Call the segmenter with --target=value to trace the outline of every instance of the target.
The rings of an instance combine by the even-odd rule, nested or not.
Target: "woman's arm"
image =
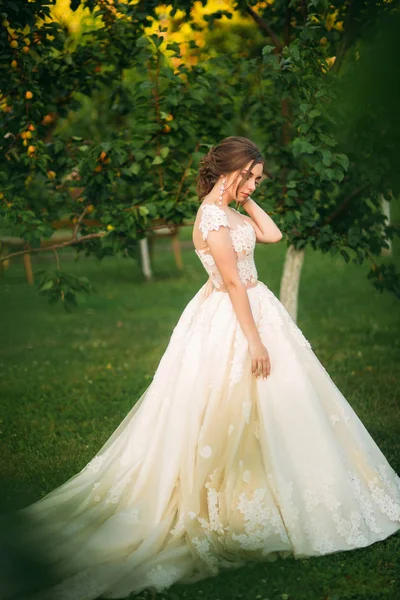
[[[243,217],[251,223],[255,230],[257,241],[263,243],[272,243],[280,241],[282,238],[282,233],[271,218],[255,201],[250,198],[247,199],[243,205],[244,209],[251,218]]]
[[[267,377],[270,372],[270,364],[268,352],[262,343],[252,313],[246,289],[240,279],[236,260],[236,256],[232,244],[231,236],[227,227],[222,227],[217,231],[211,231],[209,232],[207,241],[209,248],[230,298],[234,310],[241,328],[249,343],[249,348],[252,360],[252,372],[258,376]]]

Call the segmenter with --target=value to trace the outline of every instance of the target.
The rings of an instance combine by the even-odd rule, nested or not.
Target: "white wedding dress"
[[[246,221],[230,230],[240,276],[246,287],[257,328],[271,358],[271,374],[266,380],[252,377],[249,348],[210,252],[196,251],[210,278],[184,309],[157,369],[153,381],[97,455],[77,475],[22,512],[31,517],[29,537],[47,551],[49,559],[57,569],[59,583],[49,591],[33,596],[54,600],[92,600],[96,598],[122,598],[148,587],[160,591],[176,582],[189,583],[253,561],[271,560],[279,555],[300,558],[360,548],[381,540],[400,530],[400,480],[279,300],[258,278],[253,258],[255,239],[254,229]],[[230,226],[225,212],[215,205],[203,205],[199,227],[205,241],[209,231]]]

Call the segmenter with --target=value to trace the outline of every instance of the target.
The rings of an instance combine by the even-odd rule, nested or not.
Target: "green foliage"
[[[116,253],[136,257],[137,240],[160,220],[179,225],[193,218],[198,203],[194,187],[198,162],[211,145],[230,133],[248,135],[263,148],[271,181],[260,190],[262,202],[296,248],[311,247],[361,264],[366,259],[376,266],[375,259],[399,231],[399,226],[386,224],[380,200],[394,198],[398,138],[391,131],[392,153],[382,152],[388,135],[381,135],[379,160],[374,149],[383,123],[390,130],[390,122],[374,104],[363,112],[362,127],[345,127],[354,111],[339,92],[341,83],[356,73],[359,81],[365,81],[354,66],[361,53],[367,60],[373,50],[364,49],[365,30],[399,10],[392,3],[308,2],[276,0],[273,5],[253,8],[254,3],[238,1],[236,6],[248,19],[241,30],[236,24],[234,49],[231,53],[225,24],[221,41],[220,19],[233,13],[219,10],[208,16],[207,53],[191,43],[191,51],[202,60],[190,67],[182,60],[180,44],[164,40],[164,29],[147,37],[143,32],[158,4],[154,1],[136,4],[91,0],[82,3],[93,11],[81,35],[72,37],[64,27],[45,18],[50,9],[38,3],[12,2],[0,30],[0,50],[3,80],[0,146],[0,218],[33,249],[62,224],[72,229],[76,250],[102,258]],[[397,276],[394,267],[370,274],[374,286],[398,293]],[[190,20],[191,1],[172,3],[173,11],[184,9]],[[247,47],[235,39],[250,31],[252,22],[254,35]],[[357,132],[349,140],[346,130]]]
[[[55,274],[39,270],[38,274],[40,278],[38,286],[39,295],[47,297],[50,304],[54,304],[61,300],[66,311],[70,311],[72,307],[77,306],[77,298],[80,293],[88,294],[95,291],[91,283],[87,277],[77,277],[70,274],[64,274],[59,271]]]
[[[60,221],[68,222],[79,248],[100,258],[114,253],[136,254],[136,240],[158,219],[178,224],[192,217],[197,203],[194,186],[197,165],[206,148],[221,135],[221,122],[229,122],[232,116],[232,98],[219,77],[203,65],[188,69],[181,60],[179,44],[167,44],[168,58],[162,46],[163,37],[159,35],[144,36],[143,30],[155,4],[146,7],[146,13],[138,16],[129,5],[117,5],[122,14],[116,18],[114,7],[98,1],[95,14],[101,22],[95,23],[78,44],[68,44],[63,29],[56,23],[36,23],[34,18],[28,35],[40,45],[25,56],[10,47],[10,26],[3,28],[3,51],[11,58],[17,56],[18,67],[11,69],[10,85],[2,91],[9,107],[5,113],[3,146],[0,161],[0,181],[3,197],[0,207],[0,214],[32,248],[39,246],[41,239],[50,235]],[[55,284],[49,297],[56,298],[63,292],[70,301],[75,297],[74,286],[67,277],[59,290]],[[14,32],[23,26],[15,15]],[[90,112],[89,127],[81,121]],[[70,297],[64,287],[70,284]],[[211,92],[215,102],[208,102]],[[19,30],[18,39],[24,35]]]
[[[360,58],[363,27],[370,27],[372,11],[362,1],[355,12],[348,2],[332,4],[329,11],[326,3],[320,2],[303,4],[295,1],[290,4],[292,12],[286,11],[284,2],[276,1],[273,13],[268,6],[263,11],[261,24],[275,43],[264,46],[259,60],[248,61],[243,67],[239,88],[250,77],[254,82],[246,99],[246,107],[250,113],[250,130],[261,131],[260,140],[273,179],[265,187],[265,202],[274,209],[278,225],[287,235],[288,241],[298,249],[310,246],[323,252],[339,253],[347,263],[351,259],[360,265],[366,258],[372,263],[369,278],[376,288],[389,290],[399,297],[398,278],[395,267],[378,269],[374,259],[400,231],[399,226],[387,224],[382,209],[382,198],[391,199],[399,192],[394,185],[395,175],[399,170],[396,140],[400,134],[397,111],[387,103],[389,109],[384,118],[381,110],[362,109],[364,126],[349,127],[349,115],[355,115],[359,108],[340,93],[343,78],[335,67],[334,58],[337,51],[343,65],[343,46],[349,47],[357,40],[358,48],[346,59],[347,78],[355,74],[350,64]],[[383,132],[382,141],[391,137],[393,151],[382,143],[380,156],[375,158],[378,132]],[[374,6],[374,15],[390,13],[391,17],[398,11],[396,6]],[[369,73],[365,62],[371,58],[371,51],[367,48],[361,70],[365,80]],[[351,135],[357,128],[358,138],[357,143],[347,135],[346,126]],[[396,40],[392,34],[390,41],[392,47]]]

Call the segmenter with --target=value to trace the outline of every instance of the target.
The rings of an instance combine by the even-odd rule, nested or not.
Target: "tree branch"
[[[307,21],[308,11],[307,0],[301,0],[301,3],[304,20],[305,22]]]
[[[10,254],[5,256],[0,256],[0,262],[7,260],[13,257],[28,254],[43,252],[43,251],[56,250],[89,240],[103,237],[108,234],[105,232],[99,232],[80,237],[81,238],[72,239],[66,242],[61,242],[57,244],[52,245],[48,245],[42,246],[38,248],[31,248],[16,252]]]
[[[54,252],[57,266],[57,270],[59,273],[60,269],[60,263],[57,249],[54,248],[53,250]]]
[[[191,154],[189,158],[189,160],[182,177],[178,187],[178,190],[176,195],[175,202],[178,202],[179,197],[185,180],[187,175],[187,173],[190,168],[193,161],[193,154]],[[200,144],[200,141],[196,146],[194,152],[197,152],[199,148]]]
[[[73,240],[77,239],[77,235],[79,227],[87,211],[88,205],[88,203],[84,208],[83,212],[82,212],[77,221],[74,227],[72,237]]]
[[[346,54],[355,38],[354,27],[352,28],[354,24],[354,18],[357,4],[354,0],[350,0],[346,13],[344,21],[344,35],[342,39],[341,45],[339,46],[334,65],[332,67],[332,71],[337,74],[341,67],[344,60]]]
[[[370,186],[367,184],[363,184],[351,192],[337,208],[334,212],[325,219],[324,224],[329,224],[337,218],[345,209],[353,198],[360,194],[362,192],[366,190]]]
[[[246,5],[246,11],[253,19],[257,24],[271,39],[275,45],[276,49],[277,49],[278,53],[281,53],[283,48],[282,44],[280,40],[276,34],[265,20],[256,13],[250,5]]]

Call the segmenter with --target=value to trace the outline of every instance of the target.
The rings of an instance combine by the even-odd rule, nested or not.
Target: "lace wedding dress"
[[[84,469],[58,488],[23,511],[31,517],[30,537],[46,551],[58,573],[59,583],[48,592],[34,597],[56,600],[89,600],[97,598],[122,598],[148,587],[160,591],[176,582],[189,583],[218,573],[221,569],[236,568],[252,560],[269,560],[279,555],[300,558],[360,548],[382,540],[400,529],[400,480],[312,350],[309,342],[268,287],[259,281],[253,258],[255,234],[249,222],[229,229],[241,279],[246,286],[252,312],[261,337],[271,358],[271,374],[266,380],[252,377],[248,346],[211,254],[206,250],[196,251],[210,278],[184,309],[157,369],[153,381],[105,445]],[[200,229],[205,242],[210,231],[230,226],[226,213],[214,204],[201,207]]]

